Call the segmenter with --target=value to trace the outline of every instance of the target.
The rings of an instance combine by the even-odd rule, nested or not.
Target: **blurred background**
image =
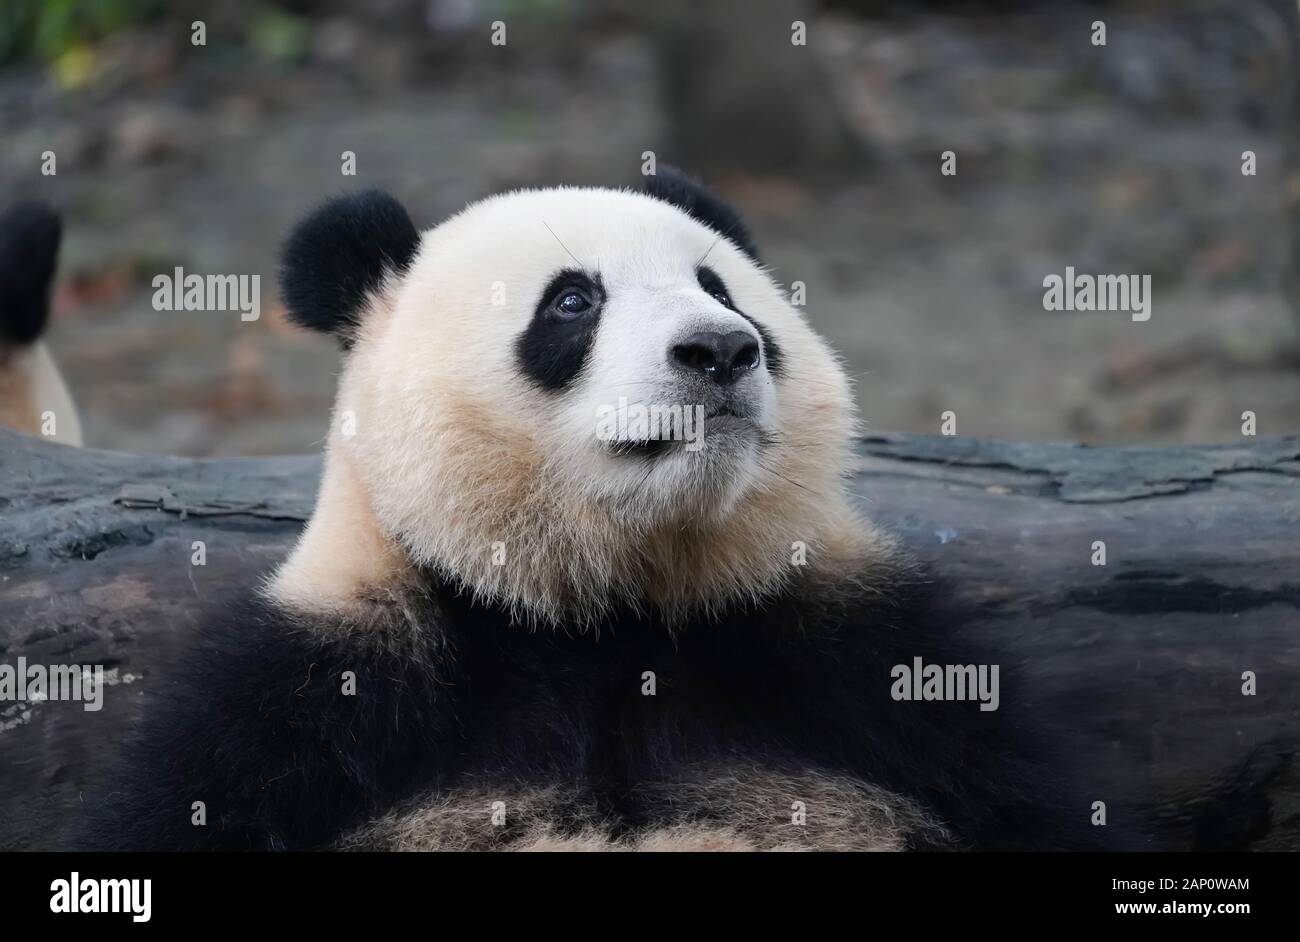
[[[706,179],[747,214],[763,254],[781,283],[805,282],[808,317],[846,358],[868,429],[937,432],[944,410],[957,412],[957,433],[1014,439],[1153,444],[1241,440],[1241,412],[1255,411],[1260,434],[1300,433],[1300,356],[1296,242],[1300,187],[1295,0],[856,2],[852,0],[419,0],[231,2],[92,0],[0,0],[0,202],[43,196],[64,211],[65,235],[50,341],[81,408],[87,444],[121,450],[209,456],[311,451],[324,437],[339,355],[329,341],[288,328],[275,293],[276,248],[291,224],[324,196],[375,185],[395,193],[424,227],[499,189],[555,183],[637,185],[644,150]],[[150,279],[178,265],[190,273],[261,274],[262,319],[250,325],[235,312],[155,312]],[[1042,279],[1071,265],[1080,272],[1152,275],[1152,319],[1136,324],[1123,312],[1045,312]],[[957,176],[939,174],[942,151],[957,152]],[[42,152],[56,152],[57,176],[41,175]],[[807,23],[807,46],[791,45],[794,20]],[[340,174],[342,151],[356,153],[356,176]],[[206,46],[191,45],[193,20],[205,21]],[[491,44],[492,21],[506,22],[506,45]],[[1257,175],[1242,176],[1244,150],[1256,153]],[[1106,23],[1106,46],[1091,44],[1095,19]]]

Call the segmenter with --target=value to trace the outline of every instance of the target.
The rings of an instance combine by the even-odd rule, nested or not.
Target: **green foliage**
[[[0,63],[32,59],[48,63],[56,61],[70,51],[95,41],[125,26],[152,18],[161,10],[161,0],[0,0]]]
[[[310,39],[310,29],[306,20],[288,13],[272,5],[267,4],[259,7],[249,20],[247,38],[251,45],[265,58],[277,62],[293,62],[305,57]]]

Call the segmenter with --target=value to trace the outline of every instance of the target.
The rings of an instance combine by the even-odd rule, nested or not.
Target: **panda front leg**
[[[401,617],[346,620],[297,617],[263,600],[251,600],[203,629],[194,648],[151,698],[110,779],[83,797],[82,813],[69,842],[74,850],[308,849],[327,845],[348,827],[383,808],[408,789],[437,783],[439,758],[456,735],[448,680],[453,657],[434,627],[417,628]]]
[[[1032,849],[1096,849],[1135,846],[1131,830],[1119,826],[1134,814],[1129,796],[1116,795],[1071,756],[1068,732],[1043,723],[1045,711],[1033,704],[1021,658],[1005,648],[991,650],[969,640],[969,615],[916,567],[901,565],[872,579],[839,578],[810,584],[806,591],[736,624],[719,649],[744,652],[743,670],[713,657],[714,646],[700,646],[702,665],[722,686],[712,700],[745,704],[735,723],[748,725],[750,739],[793,751],[803,767],[850,779],[907,799],[925,816],[926,824],[904,828],[902,845],[911,848]],[[1106,828],[1092,824],[1092,802],[1103,799],[1117,811]],[[803,799],[810,810],[828,802]]]
[[[805,715],[804,727],[826,757],[875,784],[905,796],[933,814],[934,823],[948,831],[950,847],[995,850],[1095,850],[1138,846],[1130,828],[1094,828],[1090,817],[1090,791],[1084,784],[1085,773],[1070,756],[1059,731],[1044,727],[1035,709],[1020,695],[1021,672],[995,655],[972,653],[914,625],[878,633],[872,642],[847,642],[838,663],[823,663],[816,697],[809,705],[816,718]],[[927,840],[909,841],[910,846],[936,846]],[[978,677],[992,678],[992,687],[980,684]]]

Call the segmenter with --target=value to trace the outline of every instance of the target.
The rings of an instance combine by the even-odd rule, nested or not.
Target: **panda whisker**
[[[636,490],[639,491],[647,484],[650,477],[657,466],[652,462],[647,467],[646,472],[638,483]]]
[[[841,388],[839,384],[831,383],[817,380],[805,377],[801,377],[799,381],[801,385],[812,385],[821,386],[825,388]]]
[[[764,431],[763,445],[786,445],[794,447],[826,447],[830,442],[810,440],[799,438],[793,439],[781,432],[772,430]]]
[[[805,485],[791,478],[770,464],[762,461],[761,465],[764,470],[791,485],[812,493],[812,490]]]
[[[786,482],[796,487],[811,493],[811,489],[795,480],[780,472],[770,469],[769,470],[774,474]]]
[[[713,241],[706,251],[696,263],[694,267],[697,269],[703,264],[713,249],[718,243],[722,237],[720,233]]]
[[[547,229],[556,241],[581,269],[585,271],[586,267],[577,258],[566,246],[546,221],[542,220],[543,224]]]

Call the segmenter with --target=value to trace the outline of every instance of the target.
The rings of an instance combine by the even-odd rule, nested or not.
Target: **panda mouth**
[[[610,447],[611,453],[617,457],[630,457],[655,458],[668,452],[678,445],[683,443],[672,439],[649,439],[645,440],[622,440],[611,442]]]
[[[762,440],[761,430],[751,417],[728,406],[712,408],[704,414],[699,441],[694,448],[687,447],[693,443],[685,438],[622,439],[609,442],[610,452],[617,457],[634,457],[646,459],[654,459],[679,450],[699,451],[711,436],[724,436],[751,435],[758,433]]]

